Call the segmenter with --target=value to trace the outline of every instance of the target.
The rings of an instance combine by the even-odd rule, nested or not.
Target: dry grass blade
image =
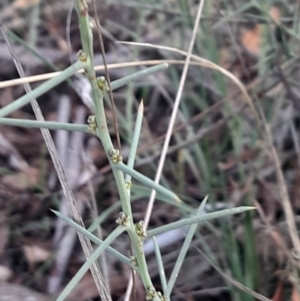
[[[51,293],[56,293],[61,285],[63,277],[69,264],[69,261],[76,242],[76,230],[70,227],[66,231],[65,224],[59,217],[56,222],[55,236],[56,256],[55,255],[54,271],[48,281],[48,291]],[[72,188],[75,187],[78,182],[81,167],[80,154],[83,144],[84,134],[76,132],[66,137],[62,136],[56,137],[57,147],[58,153],[60,150],[60,158],[66,158],[62,163],[65,168],[67,177]],[[84,123],[86,110],[84,106],[81,106],[76,109],[74,122]],[[68,211],[69,211],[65,197],[61,195],[60,202],[60,212],[67,216],[69,215]],[[67,121],[70,113],[70,105],[69,110],[65,110],[70,102],[69,98],[65,98],[65,103],[61,102],[62,105],[59,106],[58,110],[63,111],[63,110],[67,111],[63,121]],[[84,211],[85,207],[83,198],[81,194],[77,193],[76,197],[80,216]],[[76,151],[70,152],[68,145]]]
[[[252,296],[258,300],[265,301],[272,301],[272,300],[256,292],[239,282],[235,280],[229,276],[225,273],[208,258],[199,248],[196,248],[201,255],[214,267],[222,277],[223,277],[230,283],[234,286]]]
[[[238,87],[241,91],[245,98],[246,102],[249,106],[258,124],[260,124],[260,120],[255,108],[253,102],[251,98],[247,92],[244,86],[239,79],[230,72],[223,68],[215,64],[208,60],[202,58],[196,55],[192,54],[191,57],[194,60],[202,64],[202,66],[219,71],[227,77],[231,79]],[[173,52],[186,56],[188,55],[188,53],[182,50],[175,48],[166,46],[150,44],[150,43],[129,42],[125,42],[121,41],[123,42],[117,42],[119,43],[127,45],[132,45],[137,46],[154,48]],[[189,63],[192,64],[193,62]]]
[[[185,62],[185,60],[176,60],[142,60],[137,62],[133,61],[120,63],[107,64],[107,69],[114,69],[130,67],[149,66],[153,65],[157,65],[165,63],[172,65],[183,65]],[[22,78],[13,79],[0,82],[0,89],[3,88],[19,85],[26,83],[31,83],[35,82],[44,81],[52,78],[61,73],[62,72],[50,72],[52,73],[47,73],[39,75],[30,76]],[[197,62],[191,60],[190,65],[196,66],[200,66],[209,68],[217,70],[222,69],[222,68],[202,58],[198,57]],[[99,65],[94,67],[95,71],[99,71],[104,70],[104,65]],[[84,73],[83,68],[77,72],[80,73]],[[149,44],[141,44],[147,46]],[[157,46],[157,48],[165,46]],[[230,74],[234,77],[230,72]],[[140,45],[140,43],[137,44]]]
[[[297,229],[294,215],[293,211],[289,197],[283,174],[281,167],[280,161],[276,150],[272,141],[272,135],[269,127],[266,122],[264,122],[265,126],[266,135],[268,140],[268,143],[271,149],[272,154],[276,170],[277,180],[279,184],[279,189],[281,198],[281,202],[284,210],[289,231],[290,236],[295,250],[300,255],[300,242]]]

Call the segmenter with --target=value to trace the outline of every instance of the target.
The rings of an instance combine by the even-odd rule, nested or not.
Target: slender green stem
[[[70,77],[78,71],[79,69],[83,68],[84,64],[80,61],[78,61],[72,65],[60,73],[60,74],[44,83],[29,93],[21,97],[10,104],[4,107],[0,110],[0,117],[4,117],[16,110],[24,106],[34,99],[42,95],[51,89]]]
[[[84,228],[74,221],[66,216],[55,210],[51,210],[52,212],[64,221],[73,228],[98,245],[100,245],[104,242],[88,230]],[[131,268],[137,270],[137,268],[133,266],[129,259],[125,256],[113,248],[109,246],[108,246],[106,250],[109,253],[127,265]]]
[[[193,202],[194,200],[190,198],[186,198],[186,197],[182,195],[181,197],[182,197],[183,202],[174,202],[173,200],[158,192],[156,196],[156,199],[164,202],[178,208],[182,214],[189,213],[194,213],[194,208],[184,202],[185,200],[188,202]],[[152,189],[151,188],[135,184],[132,184],[131,189],[135,196],[145,197],[149,197],[151,194]]]
[[[164,294],[164,296],[167,296],[166,292],[167,284],[165,272],[162,258],[161,253],[159,247],[159,246],[155,237],[152,237],[153,241],[156,258],[158,266],[158,270],[162,287],[162,290]]]
[[[162,186],[156,183],[152,180],[138,172],[133,169],[130,168],[122,162],[119,162],[115,164],[115,168],[121,170],[125,173],[128,174],[145,185],[168,197],[176,202],[182,202],[178,196],[173,192]]]
[[[191,225],[179,254],[177,258],[176,262],[171,274],[167,287],[165,291],[165,296],[169,298],[172,291],[174,286],[183,262],[195,232],[198,225],[199,224],[195,223]],[[203,216],[204,211],[205,207],[208,197],[206,196],[204,200],[201,203],[197,211],[196,216]]]
[[[163,64],[161,64],[151,67],[145,69],[124,77],[120,79],[116,80],[111,83],[111,89],[114,90],[119,88],[134,80],[139,79],[142,77],[144,77],[154,73],[165,69],[169,67],[169,64],[165,63]]]
[[[108,158],[110,159],[110,153],[114,148],[107,127],[106,117],[104,108],[103,99],[103,92],[99,87],[97,81],[96,75],[93,64],[93,45],[92,34],[89,21],[88,14],[88,8],[85,0],[80,1],[76,1],[76,8],[78,12],[80,22],[81,34],[81,38],[83,47],[86,57],[85,68],[87,76],[92,86],[92,95],[95,106],[95,111],[96,121],[97,125],[96,134],[101,141]],[[113,168],[113,172],[122,203],[122,210],[128,217],[132,217],[130,203],[127,192],[125,187],[125,183],[123,173]],[[110,161],[111,165],[112,163],[111,159]]]
[[[93,64],[92,33],[90,27],[88,16],[88,10],[87,5],[85,1],[76,1],[76,7],[78,11],[80,18],[81,38],[83,46],[84,51],[86,56],[85,68],[87,76],[92,86],[92,95],[95,106],[95,111],[96,121],[97,125],[96,134],[101,141],[108,158],[110,159],[110,153],[114,148],[107,128],[107,124],[103,101],[103,92],[99,87],[97,81],[96,75]],[[115,179],[120,196],[123,211],[128,217],[132,217],[130,201],[125,187],[125,183],[123,175],[121,171],[112,168]],[[111,165],[112,163],[111,159],[110,161]]]
[[[142,100],[139,106],[136,120],[133,134],[132,141],[128,158],[127,167],[133,169],[136,155],[137,148],[141,130],[144,109],[143,100]],[[125,181],[126,183],[130,183],[131,181],[131,176],[128,174],[126,174],[125,177]],[[130,186],[128,189],[130,193]]]
[[[137,235],[136,230],[134,225],[130,225],[127,229],[129,235],[131,240],[132,245],[134,250],[134,254],[136,257],[138,265],[139,273],[144,286],[147,290],[153,287],[152,281],[149,274],[146,260],[145,255],[143,249],[143,242],[141,238]]]
[[[209,220],[221,217],[240,213],[246,211],[255,209],[255,207],[251,207],[243,206],[241,207],[236,208],[221,210],[216,212],[208,213],[204,215],[196,216],[189,218],[184,219],[165,225],[148,231],[147,234],[147,238],[149,238],[170,230],[190,225],[194,223],[200,223]]]
[[[121,226],[118,226],[103,242],[96,250],[89,259],[85,262],[72,279],[60,294],[56,300],[57,301],[63,301],[69,294],[74,287],[75,287],[92,265],[106,248],[122,233],[125,231],[125,227]]]
[[[153,285],[149,275],[141,241],[138,235],[137,235],[133,221],[129,195],[126,188],[124,176],[122,171],[117,169],[116,168],[111,154],[115,152],[107,127],[106,119],[103,101],[103,94],[98,85],[96,76],[93,65],[93,52],[92,33],[89,22],[87,4],[85,0],[77,0],[75,4],[78,14],[80,22],[80,29],[82,43],[84,52],[83,57],[86,56],[84,68],[92,87],[92,95],[95,106],[95,114],[97,127],[96,132],[97,137],[101,140],[103,147],[110,162],[120,197],[123,212],[127,218],[127,231],[130,237],[135,253],[142,282],[146,289],[147,290],[151,289]],[[154,301],[159,301],[157,294],[153,298]]]
[[[82,124],[63,123],[46,121],[28,120],[23,119],[7,118],[0,118],[0,124],[7,125],[23,127],[28,128],[46,128],[52,130],[57,130],[74,131],[85,132],[89,132],[89,130],[88,125]]]

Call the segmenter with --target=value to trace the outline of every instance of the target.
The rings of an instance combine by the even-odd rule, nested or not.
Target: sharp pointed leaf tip
[[[51,210],[56,216],[58,212],[56,210],[49,208],[50,212]]]
[[[139,112],[143,113],[144,111],[144,101],[142,98],[139,105]]]
[[[177,203],[183,203],[183,201],[178,197],[176,197],[175,200]]]
[[[208,201],[209,196],[208,193],[204,198],[202,202],[206,202],[205,203]]]

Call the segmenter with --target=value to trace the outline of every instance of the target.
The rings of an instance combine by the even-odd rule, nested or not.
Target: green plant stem
[[[75,222],[71,219],[57,211],[51,209],[51,210],[54,214],[60,218],[70,226],[95,243],[95,244],[100,245],[104,242],[88,230],[84,228],[77,223]],[[106,249],[106,251],[122,262],[129,266],[131,268],[137,270],[137,268],[133,266],[128,258],[113,248],[109,246]]]
[[[89,132],[89,130],[88,125],[82,124],[63,123],[46,121],[28,120],[23,119],[7,118],[0,118],[0,124],[7,125],[23,127],[28,128],[44,128],[52,130],[57,130],[74,131],[85,132],[85,133]]]
[[[85,0],[80,1],[76,0],[76,8],[78,12],[80,24],[80,29],[82,43],[84,52],[87,57],[86,59],[84,68],[92,87],[92,95],[95,106],[95,111],[96,121],[97,125],[96,134],[102,143],[104,149],[112,167],[113,172],[116,182],[122,204],[122,210],[128,217],[132,216],[130,203],[125,187],[125,183],[123,173],[115,168],[110,157],[110,153],[114,148],[107,128],[107,124],[103,101],[103,92],[99,87],[97,81],[96,74],[94,70],[93,61],[93,39],[88,17],[88,8]]]
[[[132,140],[129,154],[128,158],[127,165],[129,168],[133,169],[136,155],[137,148],[141,130],[144,108],[143,101],[142,99],[139,106],[135,124]],[[125,177],[125,181],[126,183],[130,183],[131,181],[131,176],[128,174],[126,174]],[[130,189],[131,187],[128,188],[129,193],[130,193]]]
[[[134,73],[117,80],[116,80],[111,83],[111,87],[112,91],[117,89],[125,85],[134,80],[139,79],[142,77],[144,77],[154,73],[165,69],[169,67],[169,64],[167,63],[163,63],[165,64],[161,64],[151,67],[145,69]]]
[[[173,192],[162,186],[156,183],[152,180],[138,172],[133,169],[130,168],[122,162],[119,162],[115,164],[115,168],[121,170],[125,173],[128,174],[145,185],[168,197],[176,202],[182,203],[180,202],[182,202],[178,196]]]
[[[204,215],[200,215],[189,218],[184,219],[165,225],[148,231],[147,234],[147,238],[149,238],[170,230],[176,229],[177,228],[182,227],[196,223],[200,223],[209,220],[221,217],[240,213],[246,211],[255,209],[255,207],[241,206],[241,207],[229,209],[222,210],[210,213],[208,213]]]
[[[85,0],[77,0],[75,3],[76,9],[78,13],[80,24],[80,29],[81,39],[86,58],[85,65],[84,67],[88,78],[92,87],[92,95],[95,106],[97,128],[96,129],[96,134],[101,141],[112,168],[113,173],[121,201],[123,213],[127,216],[127,231],[130,237],[138,264],[141,279],[146,290],[148,290],[153,287],[153,285],[150,277],[148,271],[142,244],[135,230],[135,227],[133,221],[130,200],[126,187],[123,172],[115,167],[111,157],[110,153],[114,148],[108,131],[103,101],[103,94],[98,85],[93,65],[93,48],[92,33],[89,22],[88,13],[88,7]],[[152,299],[155,301],[160,301],[157,295]]]
[[[155,237],[152,237],[153,241],[154,249],[157,261],[158,269],[159,274],[162,288],[162,290],[164,294],[164,296],[168,296],[166,294],[167,283],[166,278],[165,271],[161,254],[159,246]]]
[[[63,71],[58,75],[44,83],[29,93],[21,97],[10,104],[4,107],[0,110],[0,117],[4,117],[16,110],[24,106],[34,99],[42,95],[51,89],[70,77],[74,74],[85,65],[82,63],[84,62],[78,61]]]
[[[187,252],[190,245],[195,232],[198,225],[199,224],[195,223],[191,225],[189,230],[187,234],[182,247],[176,261],[175,265],[173,269],[167,286],[165,290],[165,296],[169,298],[174,286],[180,270],[183,262],[185,258]],[[208,197],[207,195],[204,200],[201,203],[197,211],[196,216],[203,216],[205,207]]]

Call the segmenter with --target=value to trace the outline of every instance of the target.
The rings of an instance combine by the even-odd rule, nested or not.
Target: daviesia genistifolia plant
[[[47,129],[57,129],[69,131],[82,131],[96,136],[100,141],[110,164],[120,199],[121,211],[116,219],[116,228],[102,241],[85,228],[74,201],[74,197],[66,179],[63,177],[64,173],[59,159],[55,155],[55,149],[51,148],[51,142],[46,142],[58,173],[59,178],[69,205],[73,220],[56,211],[52,211],[77,231],[85,252],[87,260],[57,298],[58,301],[63,301],[90,268],[102,299],[107,300],[111,299],[107,292],[104,283],[97,273],[97,259],[105,250],[133,269],[140,277],[144,287],[146,300],[160,301],[169,299],[182,263],[195,231],[197,224],[216,218],[238,213],[252,209],[251,207],[242,207],[209,213],[205,213],[204,209],[207,199],[203,200],[195,215],[164,226],[146,231],[143,220],[134,222],[131,204],[131,178],[143,185],[155,190],[164,198],[178,206],[182,201],[176,194],[133,169],[143,116],[143,105],[141,104],[138,111],[129,156],[127,163],[123,162],[121,150],[114,147],[109,133],[104,105],[104,95],[107,91],[107,86],[103,77],[98,78],[94,69],[93,60],[93,36],[88,13],[88,6],[86,0],[76,0],[75,4],[78,15],[82,49],[78,53],[78,61],[59,74],[0,110],[0,124]],[[91,96],[93,101],[94,115],[89,116],[87,125],[51,122],[40,119],[36,121],[10,118],[4,117],[22,107],[69,78],[82,68],[92,88]],[[175,228],[191,225],[170,279],[166,279],[165,273],[160,273],[162,291],[157,291],[152,282],[149,273],[143,247],[145,240]],[[111,83],[109,87],[113,90],[122,86],[133,80],[167,68],[168,64],[162,64],[135,73]],[[131,242],[133,253],[130,258],[114,249],[110,245],[122,232],[127,232]],[[159,269],[163,270],[158,244],[155,244]],[[95,251],[91,248],[91,241],[99,246]]]

